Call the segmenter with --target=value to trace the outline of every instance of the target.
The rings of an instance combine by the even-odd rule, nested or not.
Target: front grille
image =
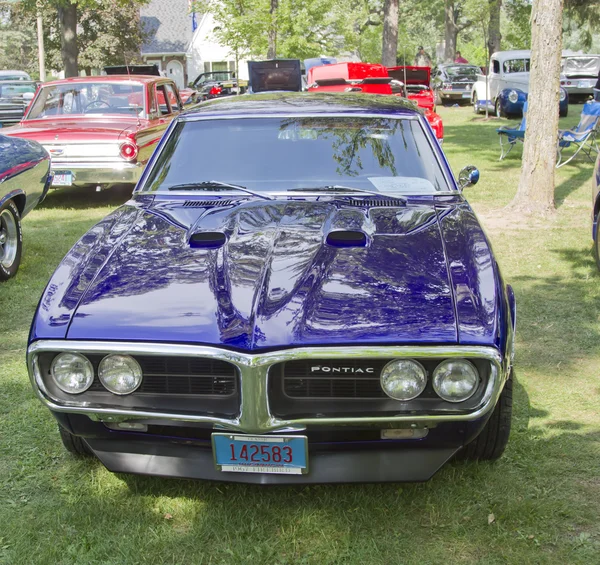
[[[225,361],[202,358],[139,356],[134,356],[142,368],[143,376],[142,384],[135,394],[144,393],[166,395],[174,394],[185,395],[218,396],[222,397],[234,395],[237,391],[237,375],[235,366]],[[97,378],[90,390],[101,391],[105,390]],[[102,356],[90,356],[90,359],[95,366],[96,370]]]
[[[281,375],[283,391],[286,396],[293,398],[381,398],[386,396],[380,385],[380,373],[387,360],[375,359],[371,360],[363,359],[353,359],[348,361],[342,360],[329,361],[325,360],[311,361],[304,360],[285,362],[281,367]]]

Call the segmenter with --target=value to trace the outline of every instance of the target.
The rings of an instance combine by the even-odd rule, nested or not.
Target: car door
[[[501,62],[495,58],[491,58],[490,63],[488,77],[488,99],[494,102],[502,88],[503,77],[502,73]]]

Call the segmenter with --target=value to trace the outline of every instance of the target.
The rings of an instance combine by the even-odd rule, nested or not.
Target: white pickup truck
[[[497,117],[508,116],[521,116],[524,104],[527,99],[529,89],[530,67],[530,60],[531,52],[528,50],[498,51],[491,55],[488,76],[478,75],[477,80],[473,86],[471,102],[475,113],[485,111],[486,107],[495,113]],[[559,116],[566,116],[568,112],[568,95],[566,90],[561,86]]]

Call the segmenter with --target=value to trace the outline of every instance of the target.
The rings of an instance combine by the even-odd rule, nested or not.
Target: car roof
[[[507,51],[502,51],[496,52],[492,54],[492,58],[500,60],[514,59],[525,58],[531,58],[531,50],[509,50]]]
[[[95,82],[114,83],[124,82],[151,83],[157,81],[167,81],[171,82],[170,79],[163,77],[144,75],[96,75],[98,76],[74,77],[44,83],[44,86],[77,83]]]
[[[30,76],[26,72],[18,70],[0,70],[0,77],[4,77],[8,76],[13,77],[22,77],[22,78],[27,80],[31,80]]]
[[[303,114],[310,115],[345,114],[375,114],[388,115],[393,114],[405,116],[418,115],[424,113],[412,101],[391,95],[348,93],[276,92],[278,93],[248,94],[211,100],[200,104],[180,115],[180,119],[184,120],[207,117],[282,115],[292,115]]]

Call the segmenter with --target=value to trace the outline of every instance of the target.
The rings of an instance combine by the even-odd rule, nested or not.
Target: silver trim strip
[[[33,387],[41,401],[49,408],[58,412],[82,414],[96,420],[111,422],[145,419],[164,419],[173,421],[210,423],[216,429],[258,434],[272,432],[304,430],[308,426],[379,424],[384,426],[392,422],[429,423],[471,421],[484,417],[495,405],[508,376],[506,362],[494,347],[473,346],[377,346],[305,347],[264,353],[246,354],[215,347],[175,344],[123,342],[100,342],[57,340],[39,340],[29,346],[27,356],[28,368]],[[268,375],[270,366],[284,361],[305,359],[390,358],[388,357],[473,358],[488,359],[491,364],[490,378],[480,405],[477,409],[468,413],[457,411],[439,415],[400,414],[392,417],[305,418],[285,420],[278,418],[271,413],[268,395]],[[84,353],[117,353],[162,356],[182,356],[218,359],[237,365],[240,375],[241,402],[239,415],[235,418],[222,418],[210,416],[156,412],[133,409],[99,407],[77,399],[67,402],[52,397],[44,385],[38,361],[39,353],[60,351]]]

